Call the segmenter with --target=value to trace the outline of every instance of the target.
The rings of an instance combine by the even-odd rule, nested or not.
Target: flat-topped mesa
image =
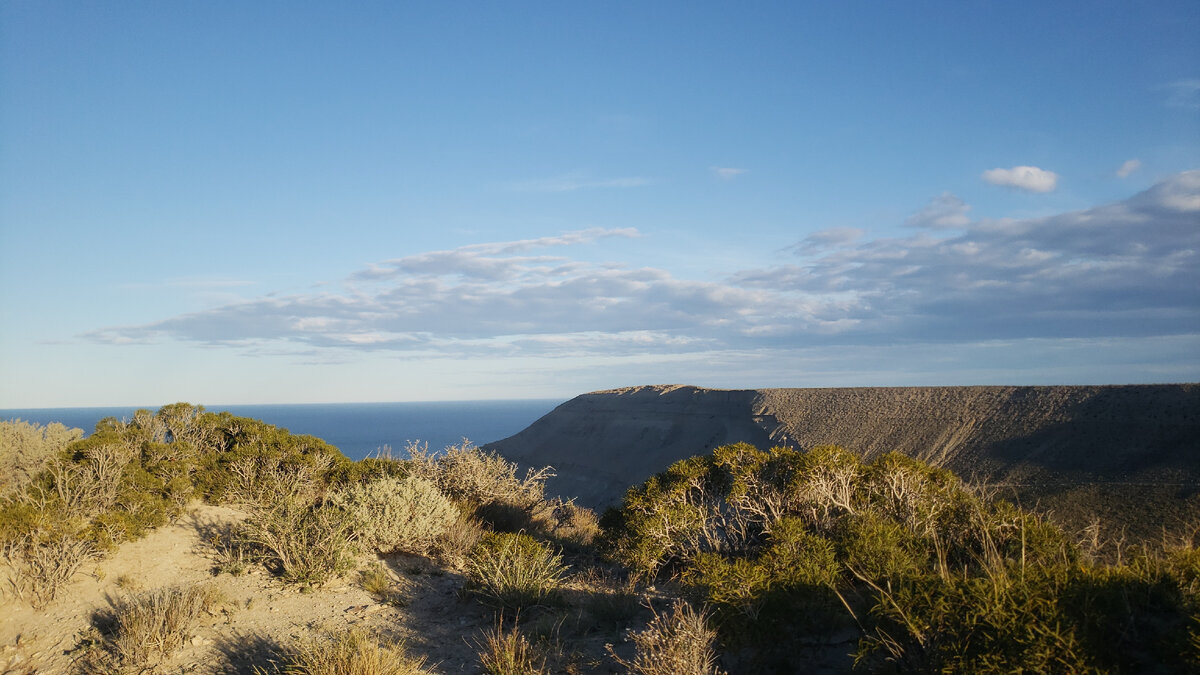
[[[1041,499],[1102,484],[1140,497],[1146,487],[1167,487],[1182,498],[1200,489],[1200,384],[1100,386],[993,386],[719,390],[680,385],[637,386],[584,394],[566,402],[518,434],[486,446],[524,465],[554,465],[559,475],[548,485],[549,493],[576,496],[581,504],[600,508],[618,503],[625,491],[678,460],[743,440],[762,448],[780,445],[802,448],[834,443],[869,458],[894,450],[955,471],[960,476],[1014,487],[1019,497]]]

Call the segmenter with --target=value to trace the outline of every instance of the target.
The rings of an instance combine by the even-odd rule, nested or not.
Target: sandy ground
[[[392,557],[385,560],[408,604],[404,608],[383,603],[356,585],[353,576],[308,593],[282,584],[258,566],[240,577],[212,574],[211,548],[205,543],[216,528],[238,521],[244,515],[231,508],[198,505],[176,523],[156,530],[143,539],[123,545],[116,553],[85,568],[48,608],[36,612],[25,603],[11,598],[0,609],[0,673],[76,673],[89,640],[94,638],[93,622],[124,596],[144,590],[198,582],[214,583],[229,600],[222,609],[202,618],[189,645],[158,667],[161,672],[214,673],[244,673],[268,664],[273,653],[283,644],[358,625],[404,641],[412,654],[424,656],[442,672],[477,672],[478,664],[471,638],[492,624],[492,613],[472,599],[461,597],[462,578],[421,558]]]
[[[283,645],[355,627],[364,628],[381,637],[401,641],[411,655],[423,657],[430,670],[441,673],[481,673],[477,652],[485,631],[495,627],[496,614],[463,591],[464,577],[425,558],[411,556],[363,557],[362,566],[381,560],[394,580],[400,602],[384,602],[358,587],[356,573],[310,592],[282,584],[259,566],[241,576],[213,575],[212,548],[206,543],[216,531],[245,517],[233,508],[196,504],[185,516],[137,541],[127,543],[111,556],[85,567],[50,606],[37,612],[24,602],[9,598],[0,607],[0,674],[73,673],[86,669],[85,653],[99,635],[93,626],[122,598],[133,593],[177,585],[204,582],[216,585],[229,601],[221,608],[202,618],[187,645],[152,671],[166,673],[252,673],[255,667],[269,667]],[[550,615],[521,617],[523,629],[531,639],[561,650],[556,672],[620,672],[605,652],[604,643],[616,643],[618,652],[627,658],[633,655],[620,627],[591,627],[579,612],[567,608]],[[568,585],[567,594],[596,591],[578,579]]]

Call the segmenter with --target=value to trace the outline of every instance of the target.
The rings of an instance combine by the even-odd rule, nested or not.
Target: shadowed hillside
[[[1138,515],[1155,512],[1153,522],[1140,523],[1147,536],[1159,521],[1182,518],[1197,510],[1195,493],[1200,484],[1200,384],[1014,387],[1010,386],[715,390],[678,385],[633,387],[585,394],[568,401],[517,435],[488,446],[527,465],[555,465],[559,475],[549,490],[578,497],[582,504],[601,507],[615,504],[628,486],[641,482],[674,461],[732,442],[744,441],[763,447],[782,445],[804,448],[825,444],[838,444],[869,459],[892,449],[952,470],[966,479],[984,480],[1014,492],[1018,499],[1053,509],[1072,526],[1095,515],[1135,526]]]

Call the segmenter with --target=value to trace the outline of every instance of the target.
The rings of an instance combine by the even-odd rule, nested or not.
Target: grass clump
[[[375,562],[359,573],[359,583],[362,588],[376,597],[379,601],[396,606],[408,605],[408,601],[398,584],[388,573],[382,564]]]
[[[539,654],[514,622],[510,630],[504,630],[502,617],[495,627],[485,632],[480,647],[479,658],[484,671],[490,675],[532,675],[546,672],[545,658]]]
[[[363,544],[381,553],[399,552],[425,554],[435,549],[441,539],[457,520],[458,512],[453,503],[441,493],[434,483],[423,478],[412,476],[401,478],[387,476],[364,483],[354,484],[333,493],[329,498],[329,504],[346,512]]]
[[[717,632],[708,626],[709,616],[706,610],[698,611],[682,600],[674,604],[669,614],[655,613],[649,625],[642,631],[632,632],[630,636],[636,647],[636,654],[631,662],[617,656],[608,645],[610,655],[629,672],[641,675],[717,675],[723,672],[717,667],[717,656],[714,647],[717,637]]]
[[[277,672],[293,675],[415,675],[431,672],[424,668],[424,659],[409,656],[400,643],[380,643],[361,630],[351,630],[311,642],[299,643],[286,654]]]
[[[109,644],[108,653],[112,661],[123,670],[135,670],[143,668],[171,655],[191,639],[193,630],[202,613],[212,611],[226,600],[212,585],[198,585],[160,589],[137,595],[118,603],[113,616],[114,634]]]
[[[485,535],[469,556],[465,567],[470,581],[468,588],[486,604],[502,609],[516,610],[541,604],[555,599],[567,570],[560,556],[549,549],[546,545],[523,533],[490,533]]]

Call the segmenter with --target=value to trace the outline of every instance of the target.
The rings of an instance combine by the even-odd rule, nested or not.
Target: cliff
[[[822,444],[838,444],[868,458],[895,450],[952,470],[965,479],[990,482],[1021,500],[1043,502],[1056,509],[1078,510],[1081,495],[1089,495],[1087,508],[1118,518],[1141,502],[1197,502],[1194,494],[1200,486],[1200,384],[1018,387],[1014,386],[716,390],[676,385],[641,386],[583,394],[563,404],[520,433],[486,447],[525,465],[553,465],[560,476],[551,482],[548,492],[578,497],[579,503],[601,508],[618,503],[625,491],[677,460],[743,440],[763,448],[782,444],[802,449]]]

